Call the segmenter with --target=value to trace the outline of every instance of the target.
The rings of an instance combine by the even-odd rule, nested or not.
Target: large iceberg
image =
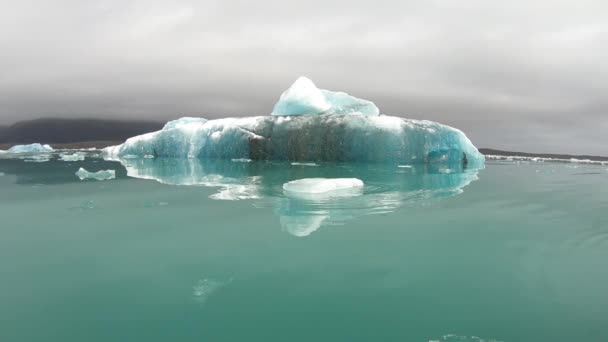
[[[344,93],[326,91],[319,89],[308,79],[300,78],[281,97],[271,115],[263,116],[209,120],[197,118],[185,118],[169,122],[162,130],[130,138],[121,145],[106,148],[104,152],[108,158],[113,159],[135,156],[269,160],[285,160],[297,162],[338,161],[343,162],[386,162],[404,164],[454,163],[475,166],[483,165],[484,158],[461,130],[430,121],[408,119],[378,114],[377,107],[371,102],[358,99]]]
[[[39,143],[33,143],[35,144],[23,145],[16,145],[10,148],[7,152],[10,153],[46,153],[53,152],[54,150],[51,146],[47,144],[43,145]]]

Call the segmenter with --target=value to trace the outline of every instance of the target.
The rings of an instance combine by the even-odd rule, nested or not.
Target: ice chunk
[[[72,154],[61,154],[59,160],[64,161],[70,162],[73,161],[81,161],[85,160],[85,155],[81,153],[76,153]]]
[[[326,90],[318,89],[312,81],[305,77],[299,77],[281,96],[279,100],[275,105],[273,110],[272,115],[288,116],[295,115],[341,114],[379,115],[379,111],[373,102],[357,98],[343,92],[334,92]]]
[[[12,147],[7,151],[10,153],[44,153],[53,152],[54,150],[51,146],[47,144],[43,145],[39,143],[33,143],[35,144],[23,145],[16,145]]]
[[[90,179],[103,180],[107,180],[114,179],[116,176],[115,170],[102,170],[95,172],[90,172],[83,168],[80,168],[76,173],[76,174],[80,179],[81,180]]]
[[[364,184],[360,179],[354,178],[306,178],[288,182],[288,183],[283,184],[284,193],[289,196],[306,198],[311,197],[316,197],[320,196],[325,197],[343,197],[357,195],[361,195]]]

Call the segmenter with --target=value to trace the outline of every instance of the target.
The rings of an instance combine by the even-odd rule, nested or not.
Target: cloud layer
[[[384,114],[440,121],[463,129],[478,146],[545,152],[608,154],[608,100],[605,93],[608,88],[608,2],[602,1],[372,1],[178,1],[28,1],[12,2],[0,0],[0,49],[0,125],[41,116],[168,119],[187,114],[214,117],[268,114],[279,95],[297,76],[306,75],[322,88],[346,91],[375,102]]]

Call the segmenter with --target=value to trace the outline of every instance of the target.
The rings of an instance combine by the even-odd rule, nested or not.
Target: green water
[[[488,162],[484,170],[463,172],[359,165],[304,166],[223,162],[203,164],[180,161],[136,160],[122,164],[89,158],[83,162],[26,162],[16,159],[0,159],[0,317],[0,341],[362,341],[608,341],[608,167],[571,164]],[[319,200],[285,197],[280,186],[291,179],[318,177],[360,177],[366,184],[363,195]],[[90,170],[117,169],[117,180],[81,181],[73,174],[81,165]]]

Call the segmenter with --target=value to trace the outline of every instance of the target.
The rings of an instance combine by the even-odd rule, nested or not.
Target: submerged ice
[[[296,162],[338,161],[345,162],[386,162],[404,164],[452,163],[475,166],[483,165],[484,158],[466,136],[460,130],[434,122],[422,120],[413,120],[379,114],[378,109],[372,102],[355,98],[345,93],[328,91],[317,88],[309,79],[301,78],[282,94],[271,115],[263,116],[209,120],[189,117],[168,122],[162,130],[130,138],[124,144],[104,149],[107,157],[114,159],[137,156],[192,158],[207,158],[265,160],[286,160]]]

